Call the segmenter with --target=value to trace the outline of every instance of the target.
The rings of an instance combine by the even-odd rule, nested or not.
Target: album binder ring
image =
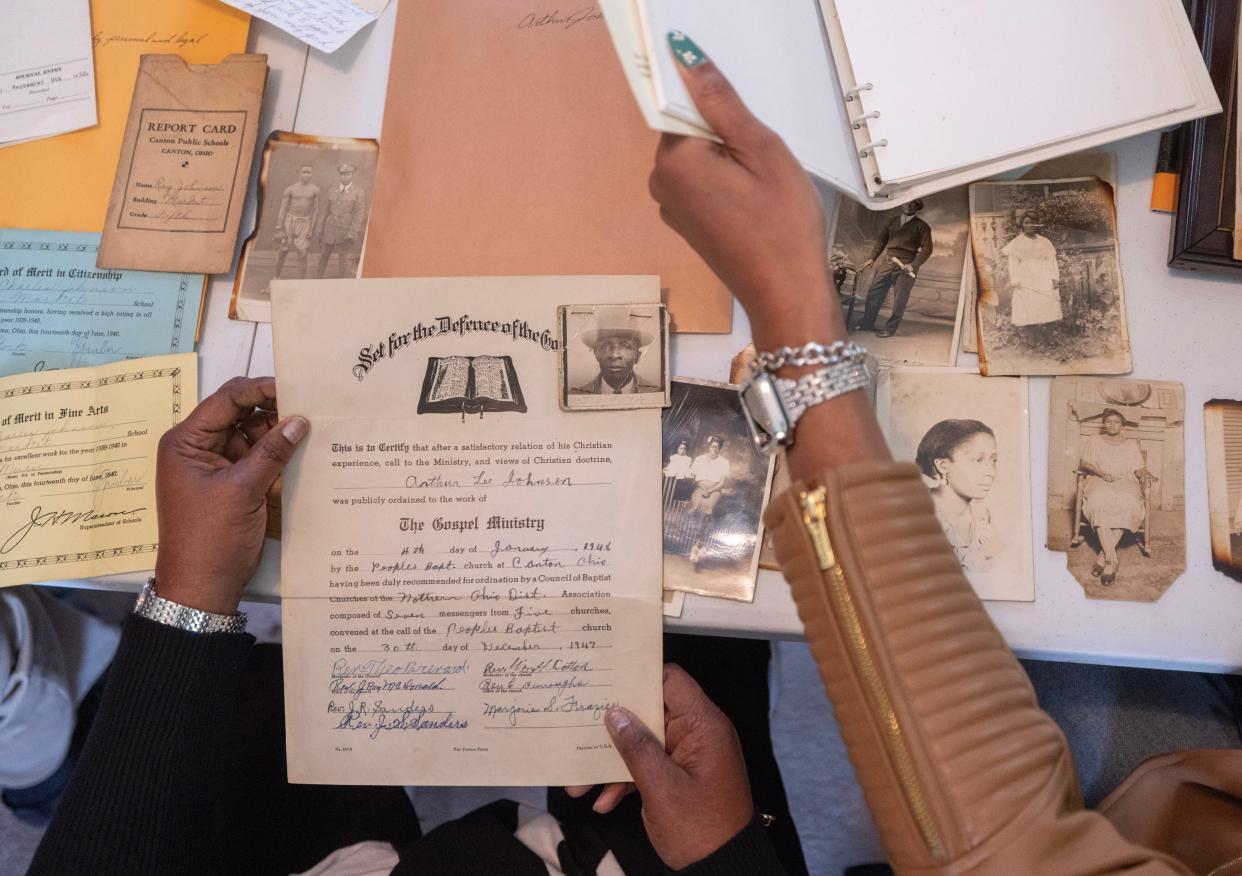
[[[851,122],[853,129],[857,130],[862,128],[862,122],[868,119],[879,118],[881,114],[879,111],[872,111],[851,119]]]
[[[865,158],[873,152],[875,147],[888,146],[888,139],[881,139],[864,144],[859,152],[859,158]]]
[[[846,91],[845,96],[846,101],[849,102],[856,100],[860,92],[865,91],[872,90],[874,86],[872,82],[867,82],[862,85]]]

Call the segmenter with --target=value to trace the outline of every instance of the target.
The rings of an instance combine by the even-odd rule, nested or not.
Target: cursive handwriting
[[[144,506],[135,509],[106,512],[98,512],[93,509],[79,512],[69,511],[43,511],[42,506],[36,506],[31,509],[30,519],[10,535],[0,547],[0,554],[8,553],[17,547],[35,527],[39,527],[91,522],[133,515],[146,510]]]
[[[601,20],[604,16],[594,4],[563,15],[557,10],[542,14],[531,12],[521,18],[518,24],[517,29],[530,29],[553,26],[568,30],[581,23]]]

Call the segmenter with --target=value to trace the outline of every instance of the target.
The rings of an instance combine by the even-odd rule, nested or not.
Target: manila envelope
[[[365,277],[524,275],[659,275],[674,332],[730,332],[733,302],[727,289],[697,254],[663,223],[646,187],[660,135],[648,129],[630,90],[601,13],[593,6],[571,14],[553,0],[524,3],[511,0],[403,0],[398,9],[378,174],[362,272]]]
[[[214,63],[229,53],[245,51],[250,16],[215,0],[91,0],[91,11],[97,95],[98,124],[94,127],[0,150],[0,178],[4,186],[0,202],[0,227],[68,231],[102,231],[140,58],[149,52],[176,52],[188,63]]]
[[[97,261],[99,268],[214,274],[230,271],[258,131],[263,92],[268,72],[266,54],[232,54],[218,64],[188,65],[176,54],[142,55]]]

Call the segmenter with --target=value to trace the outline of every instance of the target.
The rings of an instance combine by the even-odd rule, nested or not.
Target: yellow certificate
[[[0,379],[0,586],[110,574],[153,568],[158,541],[155,493],[156,452],[160,436],[195,406],[197,393],[197,354],[189,353],[124,361],[98,367],[23,374]]]

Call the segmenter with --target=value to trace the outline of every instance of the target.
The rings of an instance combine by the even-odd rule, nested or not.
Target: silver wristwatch
[[[242,612],[232,615],[216,614],[188,607],[157,596],[154,587],[155,579],[150,577],[144,585],[133,610],[134,614],[162,624],[197,633],[243,633],[247,624],[247,615]]]
[[[866,388],[870,381],[864,349],[851,342],[839,341],[827,346],[811,343],[799,348],[784,348],[768,353],[760,353],[751,365],[752,373],[740,388],[742,406],[755,444],[761,451],[770,452],[777,446],[786,447],[793,443],[793,433],[797,422],[808,408],[852,391]],[[773,372],[786,365],[816,365],[825,366],[796,380],[777,377]]]

